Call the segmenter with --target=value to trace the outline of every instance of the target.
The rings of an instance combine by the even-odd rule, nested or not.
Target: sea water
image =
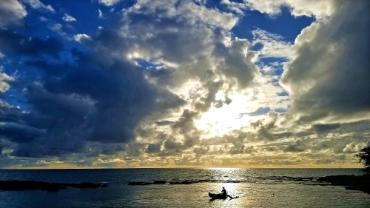
[[[37,190],[27,191],[0,191],[0,208],[31,208],[52,207],[91,208],[100,207],[104,208],[133,207],[249,207],[257,208],[262,207],[274,208],[279,207],[289,208],[294,207],[343,207],[370,208],[370,195],[357,190],[348,190],[341,186],[335,186],[315,181],[319,177],[333,175],[359,175],[363,173],[358,169],[105,169],[103,170],[0,170],[0,180],[31,180],[51,182],[66,182],[70,183],[91,182],[108,182],[108,187],[93,189],[83,189],[69,188],[54,192]],[[239,198],[222,200],[210,200],[207,192],[220,192],[224,186],[230,195]]]

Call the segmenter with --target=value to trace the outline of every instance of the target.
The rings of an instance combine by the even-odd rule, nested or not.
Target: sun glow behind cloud
[[[199,119],[195,121],[195,126],[200,130],[204,131],[208,137],[222,136],[232,131],[240,128],[246,126],[261,117],[255,116],[251,116],[248,114],[256,109],[256,103],[251,100],[248,96],[241,94],[235,93],[229,97],[231,103],[225,103],[220,106],[211,106],[209,110],[201,115]]]
[[[209,138],[222,136],[235,130],[245,127],[258,120],[264,117],[266,115],[251,115],[251,113],[256,111],[260,106],[261,99],[252,98],[251,91],[242,91],[235,89],[231,92],[224,89],[220,89],[215,96],[216,103],[212,104],[207,111],[201,113],[194,121],[195,127],[203,133],[202,138]],[[184,108],[193,108],[190,105],[196,103],[198,98],[207,93],[206,89],[202,88],[202,83],[198,80],[189,80],[179,87],[171,90],[174,93],[183,99],[188,101],[189,105]]]

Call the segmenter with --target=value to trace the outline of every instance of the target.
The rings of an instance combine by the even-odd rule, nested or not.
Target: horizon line
[[[0,168],[0,170],[116,170],[137,169],[364,169],[360,167],[248,167],[250,168],[244,167],[121,167],[117,168],[111,167],[104,167],[98,168],[100,167],[88,168],[44,168],[23,167],[21,168]]]

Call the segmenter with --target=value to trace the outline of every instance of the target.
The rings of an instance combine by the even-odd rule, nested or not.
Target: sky
[[[364,0],[349,1],[341,0],[279,0],[273,1],[251,0],[93,0],[76,1],[54,0],[0,0],[0,168],[122,168],[145,167],[243,167],[247,168],[310,167],[361,167],[355,155],[370,142],[370,114],[369,15],[370,1]]]

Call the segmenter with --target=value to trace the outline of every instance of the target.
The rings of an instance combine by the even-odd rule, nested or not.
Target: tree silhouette
[[[359,154],[357,154],[357,157],[359,157],[361,163],[362,162],[364,164],[365,168],[365,172],[368,174],[370,174],[370,146],[368,146],[366,147],[362,149],[361,149]]]

